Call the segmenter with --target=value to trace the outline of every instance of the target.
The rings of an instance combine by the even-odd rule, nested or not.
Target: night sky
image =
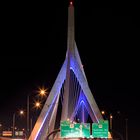
[[[98,105],[100,110],[104,110],[114,115],[114,129],[122,128],[124,129],[119,131],[124,135],[125,123],[125,118],[128,118],[129,140],[136,140],[140,129],[139,116],[139,95],[140,91],[139,62],[140,57],[139,52],[139,32],[138,11],[131,8],[116,8],[112,7],[106,8],[106,6],[103,8],[92,4],[91,1],[77,0],[75,3],[75,38],[84,68],[91,90]],[[12,124],[12,114],[21,108],[26,109],[26,101],[28,93],[36,95],[37,88],[44,86],[50,90],[64,61],[67,47],[67,0],[60,0],[55,2],[41,3],[42,2],[24,3],[2,3],[1,29],[0,54],[0,122],[7,127]],[[37,111],[34,112],[38,115]]]

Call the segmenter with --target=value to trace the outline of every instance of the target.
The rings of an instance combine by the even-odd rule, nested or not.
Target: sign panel
[[[92,137],[95,138],[108,138],[108,121],[107,121],[101,120],[103,121],[99,121],[99,123],[93,123],[92,126]]]
[[[2,131],[2,136],[8,136],[6,137],[12,136],[12,131]]]
[[[24,135],[23,131],[15,131],[15,136],[23,136]]]
[[[73,123],[68,121],[65,121],[61,122],[61,129],[60,134],[61,132],[61,138],[90,138],[90,124],[86,123],[80,123],[82,124],[78,123]]]

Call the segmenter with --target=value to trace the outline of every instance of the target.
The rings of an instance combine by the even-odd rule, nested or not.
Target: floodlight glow
[[[70,1],[70,5],[73,5],[73,3],[74,2]]]

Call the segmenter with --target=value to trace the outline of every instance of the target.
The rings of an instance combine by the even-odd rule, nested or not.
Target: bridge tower
[[[97,122],[102,119],[103,119],[99,109],[96,103],[92,93],[89,87],[88,83],[83,67],[78,50],[76,45],[74,31],[75,31],[74,26],[74,5],[72,1],[70,1],[68,9],[68,27],[67,44],[67,48],[66,57],[59,73],[51,90],[42,110],[37,121],[29,138],[29,140],[46,140],[46,138],[49,132],[53,131],[55,129],[60,127],[60,121],[63,121],[69,119],[73,121],[74,119],[75,121],[78,116],[80,122],[85,122],[87,121],[85,116],[87,116],[84,114],[88,114],[93,122]]]

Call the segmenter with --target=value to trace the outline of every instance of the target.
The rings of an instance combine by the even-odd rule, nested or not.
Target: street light
[[[27,97],[27,139],[29,136],[30,132],[32,128],[32,119],[30,121],[30,95],[31,95],[30,93]],[[41,97],[42,97],[46,96],[47,90],[47,88],[46,90],[43,86],[43,88],[39,88],[39,91],[37,91]],[[40,109],[41,104],[38,100],[37,103],[36,101],[34,107],[38,109],[39,107]],[[31,125],[29,129],[29,124]],[[30,124],[30,123],[31,123],[31,124]]]
[[[40,93],[40,95],[44,96],[45,94],[45,90],[41,90]]]
[[[29,100],[30,102],[29,97],[29,96],[28,94],[27,101],[27,139],[29,136],[30,132],[32,129],[32,117],[30,120],[30,105]],[[41,106],[41,102],[37,101],[35,101],[34,106],[35,108],[39,109]],[[30,126],[29,127],[29,125],[30,125]]]
[[[37,109],[40,108],[41,104],[39,101],[36,101],[35,104],[35,106]]]
[[[27,132],[26,130],[27,134],[26,133],[27,138],[28,138],[30,134],[30,132],[32,129],[32,117],[30,120],[30,95],[28,95],[27,98]],[[38,105],[39,107],[38,103],[35,107]]]
[[[12,132],[14,138],[15,135],[15,121],[16,113],[13,113],[13,121]],[[20,110],[19,114],[22,115],[24,114],[24,111],[22,110]]]
[[[111,132],[112,130],[112,123],[113,115],[111,114],[109,114],[109,120],[110,124],[109,122],[110,130]],[[102,109],[101,113],[106,119],[105,115],[107,113],[103,110]]]
[[[41,97],[43,97],[47,95],[48,91],[49,90],[43,87],[41,88],[39,88],[38,92]]]
[[[101,111],[101,114],[105,117],[106,113],[107,114],[108,114],[108,117],[105,118],[107,118],[109,119],[109,125],[111,134],[112,136],[115,132],[121,139],[122,140],[123,140],[123,138],[122,134],[115,130],[114,131],[113,124],[113,119],[115,115],[113,112],[114,116],[113,117],[112,113],[107,113],[106,111]],[[128,119],[125,119],[126,123],[125,134],[126,132],[125,136],[126,134],[126,140],[128,140],[128,128],[127,124],[128,126],[127,122],[128,124]],[[120,115],[121,114],[120,111],[117,111],[116,114]]]
[[[22,110],[20,110],[20,115],[24,115],[24,111]]]
[[[105,111],[101,111],[101,114],[104,115],[105,115]]]
[[[110,115],[110,131],[112,131],[112,121],[113,117],[111,113]]]

